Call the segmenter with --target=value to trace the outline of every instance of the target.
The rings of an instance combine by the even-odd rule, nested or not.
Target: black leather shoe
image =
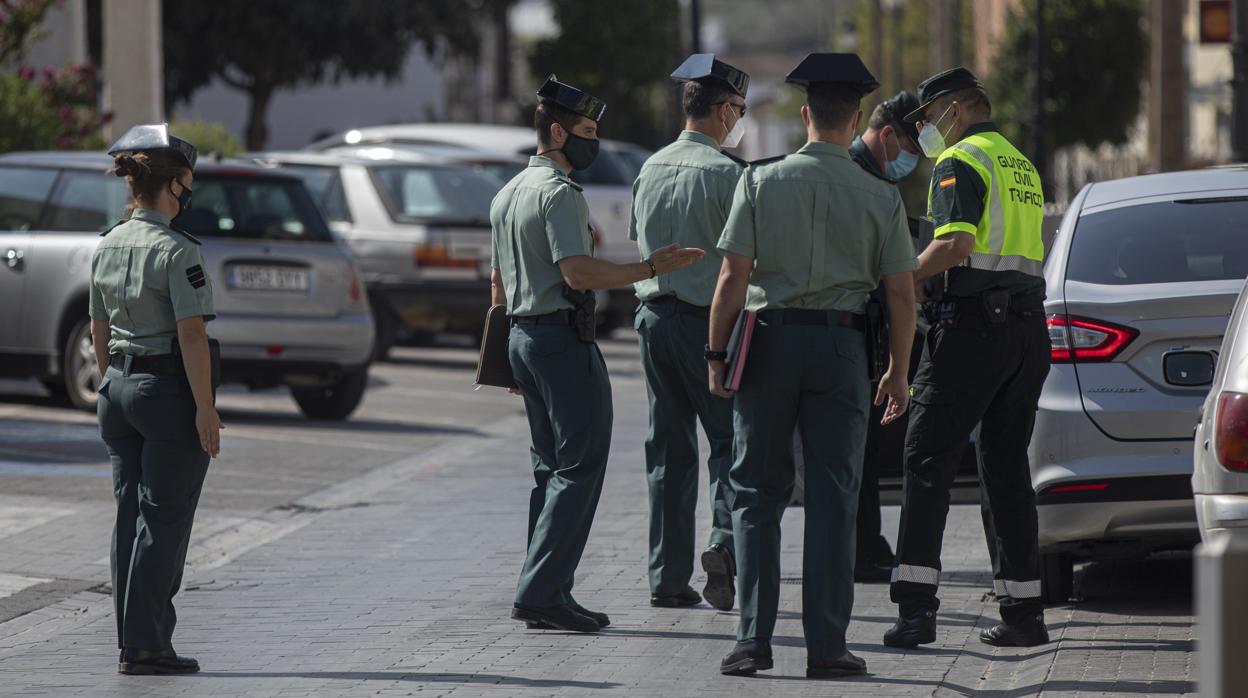
[[[771,648],[769,640],[754,639],[737,642],[732,652],[721,661],[720,674],[742,676],[751,675],[760,670],[772,669],[774,665]]]
[[[610,624],[610,620],[607,614],[588,610],[578,603],[574,602],[570,606],[575,611],[595,621],[599,626],[599,628],[607,628]],[[528,629],[554,629],[553,627],[541,622],[526,622]]]
[[[936,619],[934,611],[924,609],[908,615],[900,616],[894,626],[885,632],[883,642],[886,646],[901,648],[912,648],[922,644],[928,644],[935,641]]]
[[[702,594],[709,605],[721,611],[731,611],[735,601],[735,563],[732,552],[725,546],[716,544],[708,547],[701,555],[701,564],[708,578]]]
[[[200,668],[199,663],[194,658],[179,656],[171,650],[161,651],[126,649],[120,653],[118,668],[118,672],[122,674],[140,675],[167,674],[182,674],[199,672]]]
[[[552,629],[586,633],[594,633],[599,631],[600,627],[595,620],[579,613],[570,606],[566,605],[540,609],[516,605],[512,609],[511,618],[534,624],[542,624]]]
[[[675,594],[652,594],[650,602],[653,607],[674,608],[687,607],[697,605],[702,601],[702,597],[695,591],[687,586],[684,590]]]
[[[1030,647],[1049,643],[1050,639],[1041,614],[1017,624],[1010,624],[1002,623],[981,632],[980,637],[981,641],[987,644],[1000,647]]]
[[[857,583],[876,584],[887,583],[891,582],[892,569],[868,560],[860,560],[856,562],[854,572],[854,581]]]
[[[834,660],[826,661],[808,662],[806,674],[807,678],[832,678],[866,674],[866,662],[847,650],[844,655]]]

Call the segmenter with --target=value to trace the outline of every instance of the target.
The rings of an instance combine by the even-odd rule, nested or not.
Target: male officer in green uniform
[[[665,607],[692,606],[701,598],[689,585],[693,572],[698,475],[697,421],[701,422],[711,448],[708,463],[712,518],[709,546],[700,557],[707,579],[704,593],[709,604],[721,610],[731,610],[735,599],[731,507],[728,474],[732,458],[732,403],[706,391],[704,351],[708,342],[707,319],[722,256],[715,248],[727,217],[743,164],[720,149],[737,145],[743,132],[748,75],[708,54],[694,54],[671,75],[684,83],[681,94],[686,126],[676,141],[649,157],[634,184],[630,233],[644,257],[674,242],[707,250],[707,257],[685,270],[635,284],[641,306],[635,316],[650,405],[650,429],[645,443],[650,500],[650,604]]]
[[[847,150],[860,119],[859,102],[879,85],[855,54],[810,54],[786,78],[807,91],[802,111],[809,142],[794,155],[752,164],[741,178],[719,246],[726,253],[712,305],[708,373],[711,391],[724,396],[725,351],[734,322],[742,308],[759,314],[734,407],[733,518],[741,612],[736,646],[720,665],[724,674],[746,674],[773,667],[770,643],[777,615],[780,575],[780,518],[793,489],[794,469],[790,448],[794,428],[800,425],[806,464],[806,516],[803,566],[803,616],[810,678],[864,673],[866,664],[847,650],[845,638],[853,597],[854,530],[858,488],[871,397],[863,312],[869,295],[883,276],[890,303],[890,363],[874,401],[891,401],[884,419],[890,422],[907,409],[906,371],[914,328],[913,269],[917,266],[901,199],[894,186],[868,174],[852,162]]]
[[[594,96],[556,80],[552,74],[539,89],[535,123],[539,145],[537,156],[496,195],[491,208],[492,242],[492,297],[494,304],[505,304],[512,323],[508,351],[516,384],[524,399],[532,437],[531,456],[536,484],[531,493],[527,556],[518,585],[512,617],[535,627],[594,633],[609,623],[608,617],[578,605],[571,594],[575,572],[585,547],[602,486],[612,430],[612,399],[607,371],[593,334],[593,289],[617,288],[688,266],[704,255],[701,250],[669,246],[634,264],[614,264],[594,258],[587,203],[569,173],[589,167],[598,153],[597,124],[606,106]]]
[[[899,606],[899,620],[883,637],[887,646],[908,647],[934,642],[942,539],[958,457],[970,432],[982,421],[978,442],[981,485],[989,503],[985,511],[993,554],[994,584],[1003,622],[981,633],[982,642],[999,646],[1032,646],[1049,642],[1043,618],[1035,501],[1027,453],[1039,397],[1049,369],[1050,347],[1043,307],[1043,195],[1038,175],[1031,162],[1001,135],[991,120],[991,102],[973,73],[962,67],[933,76],[920,85],[921,107],[906,117],[923,123],[918,140],[927,155],[936,159],[928,201],[935,239],[921,255],[917,280],[936,279],[944,297],[924,308],[933,322],[914,386],[914,408],[906,439],[904,499],[891,597]]]

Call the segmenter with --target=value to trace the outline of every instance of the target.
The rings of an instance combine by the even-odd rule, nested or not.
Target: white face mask
[[[733,127],[729,131],[721,145],[726,148],[736,148],[739,144],[745,132],[745,124],[744,126],[745,117],[743,116],[738,119]]]
[[[934,122],[925,122],[919,134],[918,142],[925,155],[933,159],[939,156],[946,148],[945,136],[938,129],[936,125],[942,121],[956,102],[950,104],[938,119]]]

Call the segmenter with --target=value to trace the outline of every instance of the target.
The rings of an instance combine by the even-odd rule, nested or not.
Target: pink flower
[[[19,78],[24,81],[28,82],[34,79],[35,75],[35,71],[32,67],[23,65],[19,71]]]

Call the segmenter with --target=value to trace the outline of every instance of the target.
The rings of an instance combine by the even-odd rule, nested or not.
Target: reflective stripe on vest
[[[976,244],[967,262],[971,268],[990,271],[1015,271],[1042,277],[1044,253],[1042,233],[1043,217],[1043,196],[1035,166],[997,132],[983,132],[969,136],[943,152],[937,160],[937,164],[949,158],[957,159],[974,169],[983,179],[986,189],[984,212],[975,229]],[[929,212],[933,197],[929,191]]]

